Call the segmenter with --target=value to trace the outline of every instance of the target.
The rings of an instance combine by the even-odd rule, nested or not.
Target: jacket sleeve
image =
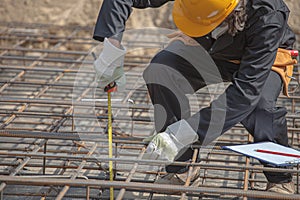
[[[94,32],[93,38],[99,41],[103,41],[105,37],[110,37],[117,34],[122,33],[125,29],[125,24],[129,17],[132,11],[132,7],[137,8],[158,7],[171,0],[104,0],[99,13],[95,27]]]
[[[207,144],[244,119],[254,110],[259,101],[262,90],[269,74],[273,63],[275,59],[277,50],[283,38],[286,27],[286,17],[283,12],[277,11],[273,11],[260,16],[259,18],[252,20],[252,25],[246,29],[246,44],[240,66],[239,71],[234,75],[232,83],[220,97],[212,102],[210,106],[201,110],[190,118],[187,121],[191,124],[198,133],[201,142]]]

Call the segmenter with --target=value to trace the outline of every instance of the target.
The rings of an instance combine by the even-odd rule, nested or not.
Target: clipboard
[[[273,165],[281,167],[295,165],[300,164],[300,151],[281,145],[271,142],[260,142],[262,143],[257,143],[241,145],[226,146],[222,146],[222,149],[230,150],[259,160]]]

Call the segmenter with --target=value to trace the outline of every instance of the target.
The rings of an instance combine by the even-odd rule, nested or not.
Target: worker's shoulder
[[[290,12],[287,6],[284,2],[283,0],[248,0],[247,5],[247,14],[248,18],[246,28],[248,31],[252,32],[261,28],[266,24],[278,24],[283,26],[283,25],[287,23],[287,20]],[[283,16],[282,18],[279,16]]]
[[[247,0],[249,1],[248,4],[252,9],[257,10],[262,9],[266,11],[280,11],[289,12],[289,8],[288,7],[283,0]]]
[[[287,19],[289,15],[289,9],[283,0],[248,0],[247,9],[248,19],[248,26],[250,26],[253,24],[257,24],[260,18],[261,19],[268,22],[270,22],[273,20],[269,20],[270,16],[274,16],[276,15],[275,13],[281,12],[281,13],[286,16],[283,18]]]

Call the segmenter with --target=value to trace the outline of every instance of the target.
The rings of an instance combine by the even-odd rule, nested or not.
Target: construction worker
[[[169,45],[155,56],[143,74],[154,107],[155,123],[157,134],[152,138],[146,150],[170,161],[187,161],[191,159],[193,151],[189,146],[197,141],[203,145],[207,145],[223,133],[240,122],[254,138],[254,142],[271,141],[288,147],[287,126],[285,116],[287,112],[285,108],[276,106],[276,101],[284,84],[288,83],[279,72],[272,71],[272,65],[287,52],[283,49],[291,49],[295,41],[295,37],[287,23],[289,10],[283,0],[175,0],[173,11],[173,19],[180,31],[172,35],[173,39]],[[116,66],[110,61],[106,62],[106,68],[114,65],[106,77],[106,83],[120,79],[123,75],[122,67],[123,57],[126,51],[121,45],[122,32],[125,28],[125,23],[129,16],[132,8],[160,7],[168,0],[104,0],[95,29],[94,39],[101,41],[105,40],[103,47],[119,58]],[[207,107],[201,109],[191,117],[188,99],[185,94],[191,94],[210,84],[224,82],[232,82],[224,92]],[[268,182],[266,190],[281,193],[294,193],[294,186],[291,173],[264,172]],[[157,183],[183,184],[187,171],[186,167],[176,166],[171,164],[166,167],[167,174],[159,179]],[[101,75],[106,74],[103,65],[95,64],[96,71]],[[106,56],[100,55],[98,60],[105,60]],[[262,163],[267,167],[267,163]]]

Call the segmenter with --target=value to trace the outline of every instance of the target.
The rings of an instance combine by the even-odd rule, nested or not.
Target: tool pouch
[[[283,94],[289,97],[288,88],[288,86],[292,78],[294,65],[295,64],[297,63],[297,60],[292,58],[291,53],[289,50],[281,49],[283,48],[278,48],[278,49],[275,61],[272,67],[272,70],[276,72],[280,75],[283,82]]]

